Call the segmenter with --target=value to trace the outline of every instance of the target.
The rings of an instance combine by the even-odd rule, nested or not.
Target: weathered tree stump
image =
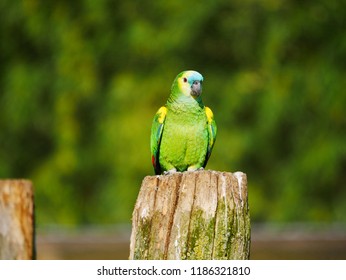
[[[0,259],[5,259],[9,260],[14,259],[32,259],[35,257],[34,234],[34,212],[33,191],[33,187],[31,182],[27,180],[0,180]]]
[[[247,175],[241,172],[231,173],[211,171],[198,171],[196,172],[187,172],[156,176],[148,176],[144,178],[136,203],[132,218],[132,229],[130,249],[130,259],[172,259],[176,260],[185,259],[195,260],[208,259],[248,259],[250,247],[250,219],[247,194]]]

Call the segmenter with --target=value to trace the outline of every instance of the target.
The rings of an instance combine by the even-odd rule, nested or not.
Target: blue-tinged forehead
[[[203,81],[203,77],[199,72],[190,70],[191,71],[186,71],[186,75],[189,83],[193,83],[193,81]]]
[[[199,72],[191,70],[187,71],[184,71],[179,74],[180,77],[185,77],[187,78],[189,83],[191,84],[195,81],[203,81],[203,77]]]

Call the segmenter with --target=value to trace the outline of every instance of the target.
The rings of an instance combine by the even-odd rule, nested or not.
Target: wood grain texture
[[[32,183],[27,180],[0,180],[0,259],[5,259],[9,260],[18,259],[33,259],[35,250],[34,245],[34,212],[33,189]]]
[[[250,218],[247,193],[247,181],[246,174],[239,172],[234,173],[211,171],[197,171],[195,172],[178,172],[170,175],[148,176],[144,178],[132,216],[132,229],[130,251],[130,259],[172,259],[176,260],[185,259],[248,259],[250,247]]]

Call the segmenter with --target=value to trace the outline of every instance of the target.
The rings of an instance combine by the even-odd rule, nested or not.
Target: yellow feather
[[[161,125],[163,123],[167,112],[167,108],[164,106],[163,106],[158,110],[157,114],[159,115],[158,121]]]
[[[210,124],[212,122],[213,118],[213,113],[209,107],[205,107],[205,111],[207,116],[208,123]]]

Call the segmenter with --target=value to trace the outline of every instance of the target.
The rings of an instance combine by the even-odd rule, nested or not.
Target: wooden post
[[[14,259],[31,259],[35,258],[34,231],[34,212],[33,191],[33,187],[31,182],[27,180],[0,180],[0,259],[5,259],[9,260]]]
[[[247,181],[246,174],[239,172],[233,173],[210,171],[198,171],[169,174],[171,175],[149,176],[144,178],[132,216],[132,229],[130,249],[130,259],[172,259],[176,260],[185,259],[248,259],[250,247],[250,219],[247,194]]]

